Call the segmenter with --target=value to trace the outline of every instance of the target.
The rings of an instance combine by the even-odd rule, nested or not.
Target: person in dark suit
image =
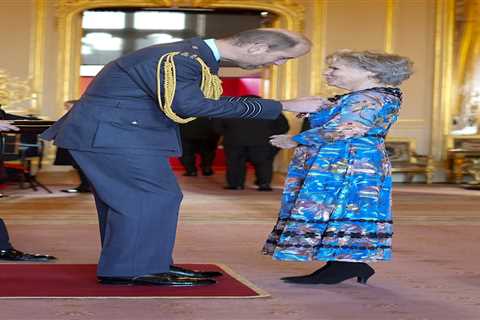
[[[10,242],[9,235],[4,221],[0,218],[0,260],[15,261],[31,261],[40,262],[49,261],[57,258],[52,256],[40,254],[35,254],[25,253],[21,251],[15,249]],[[18,131],[19,129],[15,126],[11,124],[9,120],[0,120],[0,131]],[[4,119],[10,117],[0,107],[0,117]],[[3,164],[2,157],[0,157],[0,164],[3,168],[2,162]]]
[[[2,122],[2,126],[4,126],[5,130],[13,130],[12,127],[18,128],[12,125],[10,125],[8,121],[23,120],[39,120],[39,118],[31,115],[26,116],[18,115],[6,112],[0,104],[0,121]],[[28,133],[20,134],[20,142],[26,144],[33,144],[37,143],[37,134]],[[2,149],[0,153],[0,184],[6,181],[8,177],[7,173],[4,166],[3,161],[5,161],[5,155],[3,154],[4,150]],[[0,198],[5,197],[9,197],[6,195],[0,193]],[[2,148],[5,147],[2,144]]]
[[[48,140],[54,139],[57,146],[68,149],[91,182],[98,212],[102,247],[97,273],[98,281],[103,284],[137,284],[191,286],[214,284],[217,273],[181,269],[173,264],[172,254],[182,193],[168,162],[168,157],[181,155],[181,150],[178,123],[185,123],[197,117],[230,117],[275,119],[282,111],[311,112],[323,105],[323,98],[315,97],[280,102],[266,99],[220,97],[221,89],[217,75],[220,60],[228,60],[243,68],[257,68],[273,64],[281,64],[292,58],[306,54],[310,49],[310,42],[299,34],[279,29],[261,29],[246,31],[224,39],[205,39],[196,38],[174,43],[150,46],[119,58],[107,64],[91,83],[84,94],[71,110],[41,136]]]
[[[226,160],[226,177],[227,185],[224,189],[235,190],[243,190],[247,171],[246,165],[248,161],[254,165],[256,179],[255,182],[258,186],[258,191],[272,191],[271,184],[273,173],[273,160],[279,149],[269,143],[270,136],[288,132],[289,126],[287,119],[282,113],[276,120],[253,119],[218,119],[214,121],[214,127],[219,134],[223,135],[223,143]],[[249,96],[252,97],[260,97],[256,96]]]
[[[181,142],[183,153],[179,159],[185,169],[184,176],[197,176],[196,158],[196,154],[199,154],[201,162],[200,163],[201,171],[204,176],[210,176],[214,174],[212,166],[217,148],[219,136],[214,130],[212,120],[209,118],[202,117],[187,123],[180,126]]]
[[[90,183],[89,183],[88,179],[81,169],[70,154],[69,150],[62,148],[57,148],[54,162],[53,165],[68,166],[72,166],[78,174],[80,180],[80,184],[78,186],[65,189],[60,190],[66,193],[91,193]]]
[[[60,191],[67,193],[91,193],[90,183],[88,179],[84,173],[78,165],[73,157],[72,157],[67,149],[62,148],[58,147],[56,151],[55,159],[53,164],[63,166],[72,166],[77,173],[80,180],[80,184],[76,187],[64,189]],[[72,107],[78,100],[69,100],[64,102],[64,106],[66,110],[70,110]]]
[[[24,261],[41,262],[45,262],[50,261],[56,259],[56,257],[50,255],[42,254],[36,254],[26,253],[15,249],[10,242],[9,235],[4,221],[0,218],[0,260],[11,261]]]

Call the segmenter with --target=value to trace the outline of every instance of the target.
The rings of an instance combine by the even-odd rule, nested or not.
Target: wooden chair
[[[424,175],[427,184],[431,184],[434,171],[434,163],[432,157],[429,155],[420,155],[416,153],[416,145],[414,139],[406,138],[388,138],[385,143],[386,149],[392,165],[392,173],[401,173],[405,175],[405,182],[413,182],[414,177],[419,174]]]
[[[25,183],[36,192],[38,187],[39,187],[52,194],[52,191],[36,179],[36,175],[42,167],[42,163],[44,151],[44,141],[39,140],[37,136],[29,136],[27,140],[22,140],[22,136],[19,134],[1,134],[2,144],[2,155],[4,168],[14,170],[18,172],[20,189],[25,189]]]

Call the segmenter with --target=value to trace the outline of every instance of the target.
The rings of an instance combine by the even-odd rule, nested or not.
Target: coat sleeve
[[[280,102],[273,100],[242,97],[223,97],[218,100],[205,98],[201,89],[201,67],[199,63],[190,57],[177,54],[174,58],[176,69],[176,88],[172,106],[172,110],[178,115],[185,118],[190,117],[235,118],[266,119],[276,119],[281,112],[282,108]],[[140,85],[148,95],[157,100],[157,77],[156,73],[158,61],[151,61],[135,65],[127,72],[134,78],[136,83]],[[163,74],[159,79],[162,83],[160,88],[163,89]]]
[[[379,117],[379,113],[383,104],[374,97],[358,94],[354,94],[345,98],[341,103],[342,110],[339,114],[328,121],[322,126],[305,131],[292,137],[292,139],[300,144],[307,145],[315,145],[333,142],[337,140],[342,140],[350,138],[359,137],[364,135],[375,126],[376,119]]]

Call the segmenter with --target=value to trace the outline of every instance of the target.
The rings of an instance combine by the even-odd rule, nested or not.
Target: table
[[[457,184],[461,184],[463,182],[464,174],[466,173],[465,166],[470,159],[480,159],[480,150],[474,150],[462,149],[458,148],[456,149],[449,149],[447,152],[447,157],[449,164],[449,168],[451,168],[449,180]]]

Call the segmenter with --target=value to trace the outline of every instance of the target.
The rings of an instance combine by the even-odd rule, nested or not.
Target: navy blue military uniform
[[[106,277],[124,277],[167,272],[172,261],[171,255],[174,244],[178,212],[182,194],[168,162],[168,157],[181,155],[179,127],[159,109],[157,98],[157,63],[162,55],[172,52],[181,52],[173,58],[176,66],[176,88],[172,109],[179,117],[250,118],[276,119],[281,111],[281,104],[273,100],[245,98],[221,98],[217,100],[205,98],[200,87],[202,76],[201,66],[194,58],[199,57],[206,63],[212,74],[218,73],[219,63],[206,43],[198,37],[177,43],[151,46],[122,57],[107,64],[91,83],[82,97],[67,114],[41,136],[48,140],[54,139],[56,145],[69,150],[92,184],[99,218],[102,248],[97,274]],[[163,73],[160,80],[163,84]]]

